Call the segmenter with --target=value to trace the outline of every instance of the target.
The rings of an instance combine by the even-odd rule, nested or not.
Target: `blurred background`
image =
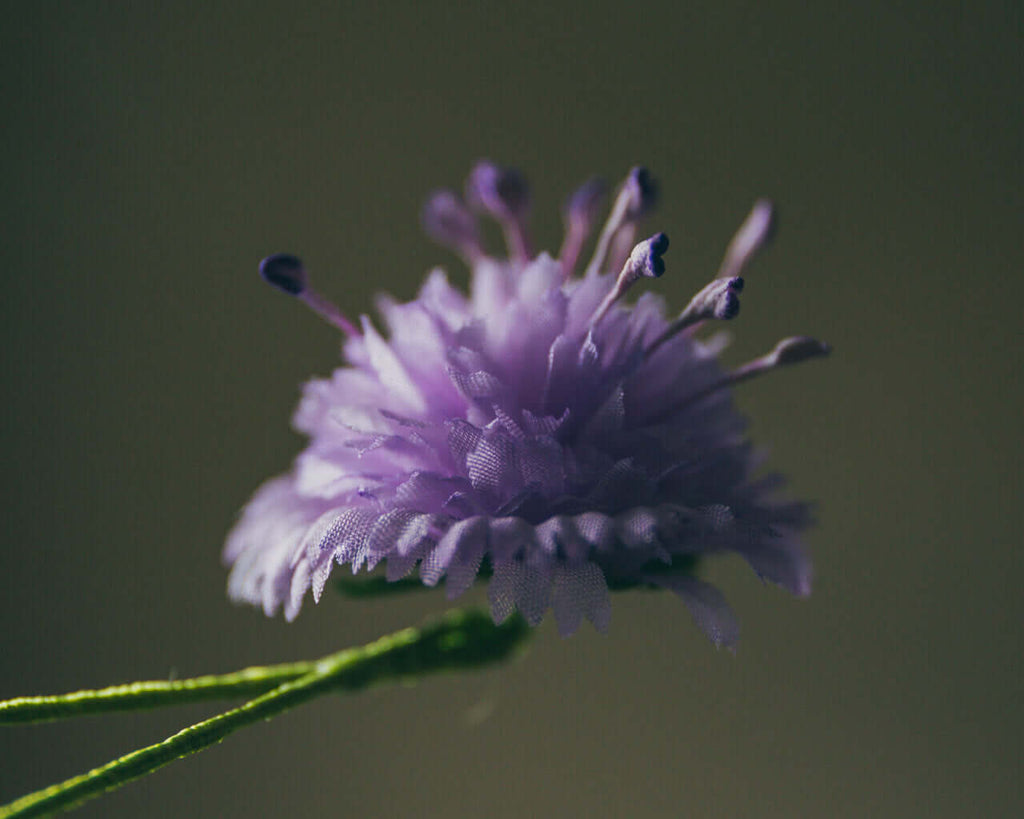
[[[231,670],[245,665],[314,657],[418,621],[446,607],[442,592],[368,603],[329,597],[291,624],[227,602],[219,550],[239,508],[262,480],[286,469],[303,442],[287,426],[302,381],[338,365],[338,334],[256,278],[257,260],[280,249],[303,254],[321,289],[351,314],[368,312],[381,289],[408,299],[435,263],[467,281],[456,259],[421,235],[418,208],[431,188],[460,185],[472,161],[484,156],[522,168],[534,183],[534,227],[543,247],[558,246],[562,198],[592,172],[614,179],[644,162],[662,183],[662,206],[649,225],[672,236],[668,274],[654,286],[678,307],[713,274],[723,248],[756,196],[773,196],[782,212],[779,240],[751,273],[728,361],[739,362],[798,332],[828,339],[834,356],[744,387],[736,399],[797,496],[817,499],[820,524],[809,536],[818,572],[813,597],[803,602],[758,582],[738,560],[707,565],[743,619],[738,654],[714,650],[670,594],[617,595],[609,636],[587,627],[565,641],[546,620],[525,660],[483,673],[317,701],[83,807],[80,817],[424,816],[855,817],[1015,816],[1022,799],[1021,400],[1023,6],[1018,2],[715,3],[175,3],[7,3],[0,40],[3,254],[9,269],[2,307],[4,546],[0,552],[0,697]],[[86,770],[217,711],[212,705],[0,730],[0,802]]]

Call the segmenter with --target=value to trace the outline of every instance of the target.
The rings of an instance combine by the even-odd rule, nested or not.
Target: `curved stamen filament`
[[[665,267],[662,258],[670,243],[665,233],[658,233],[634,247],[613,286],[595,311],[588,323],[588,329],[593,329],[609,310],[628,290],[639,278],[658,278],[664,273]]]
[[[671,323],[644,351],[644,358],[648,359],[662,346],[679,333],[708,319],[730,320],[738,314],[740,306],[738,294],[743,289],[744,281],[739,276],[726,279],[715,279],[698,292],[676,320]]]
[[[754,257],[763,250],[773,237],[777,226],[777,211],[773,203],[767,199],[758,199],[750,212],[736,233],[728,246],[716,278],[730,278],[739,276]]]
[[[768,353],[742,365],[735,370],[704,388],[688,396],[684,400],[649,419],[647,423],[659,423],[667,420],[683,410],[720,391],[776,369],[830,354],[831,349],[828,344],[810,337],[799,336],[783,339]]]
[[[439,190],[431,194],[424,206],[421,216],[423,226],[428,235],[440,243],[456,251],[463,259],[469,267],[473,267],[484,255],[481,244],[476,218],[454,192],[447,190]]]
[[[641,167],[634,167],[624,183],[616,199],[611,212],[598,238],[592,258],[587,267],[585,275],[589,277],[600,273],[605,264],[613,240],[623,226],[637,220],[653,206],[656,196],[656,189],[646,169]]]
[[[558,255],[566,280],[572,276],[584,243],[591,233],[597,210],[605,197],[606,186],[602,179],[592,178],[582,185],[570,198],[564,210],[564,219],[566,227],[562,246]]]
[[[289,295],[296,297],[321,317],[351,338],[362,336],[360,330],[330,301],[308,287],[307,276],[303,262],[299,257],[285,253],[278,253],[263,259],[259,266],[259,271],[264,280],[276,288]]]
[[[473,168],[466,184],[467,199],[471,207],[488,214],[497,220],[503,229],[510,257],[514,263],[524,264],[534,255],[527,227],[527,221],[530,205],[529,189],[525,180],[519,172],[510,168],[503,168],[489,161],[482,161]]]
[[[775,232],[777,221],[776,210],[772,202],[766,199],[756,200],[752,209],[728,245],[715,280],[704,287],[691,301],[680,315],[647,349],[644,354],[645,359],[650,358],[659,348],[683,330],[694,332],[708,319],[728,320],[734,318],[739,310],[738,293],[742,290],[743,280],[740,275],[756,255],[769,243]]]
[[[301,301],[323,319],[340,330],[351,338],[362,336],[361,331],[330,301],[313,290],[307,290],[298,296]]]
[[[635,242],[638,226],[636,222],[627,220],[616,232],[612,237],[608,251],[607,262],[608,269],[613,270],[622,266],[625,262]]]

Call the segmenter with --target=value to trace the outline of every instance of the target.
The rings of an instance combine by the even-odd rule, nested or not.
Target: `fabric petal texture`
[[[289,473],[265,483],[246,506],[225,545],[230,597],[294,619],[308,593],[318,602],[333,572],[381,570],[391,582],[414,573],[429,587],[443,582],[448,598],[457,597],[485,577],[493,618],[500,622],[516,611],[535,626],[552,610],[559,634],[570,635],[586,620],[605,632],[611,617],[610,590],[639,586],[667,588],[680,597],[700,629],[717,645],[733,646],[739,633],[736,619],[720,592],[691,574],[698,559],[714,553],[736,553],[762,577],[801,597],[811,592],[811,563],[797,537],[810,521],[808,505],[776,497],[778,476],[765,476],[731,401],[731,388],[752,376],[827,351],[827,346],[802,338],[776,350],[729,373],[718,363],[722,337],[703,333],[709,321],[731,319],[738,310],[739,275],[771,234],[769,205],[760,201],[725,256],[719,285],[707,285],[677,318],[651,289],[629,304],[626,293],[640,279],[662,275],[668,238],[659,233],[630,250],[652,186],[635,168],[621,188],[584,274],[576,274],[576,256],[592,221],[594,196],[570,199],[565,247],[559,257],[532,251],[527,224],[529,199],[522,176],[483,162],[473,171],[468,205],[452,192],[434,193],[423,215],[429,233],[461,254],[472,270],[468,295],[455,289],[442,271],[431,272],[416,299],[403,305],[381,296],[382,330],[366,317],[354,323],[309,288],[299,258],[284,254],[264,260],[260,270],[268,282],[297,297],[345,333],[344,364],[331,377],[306,383],[293,424],[310,439]],[[498,220],[509,242],[508,260],[483,252],[473,209]]]

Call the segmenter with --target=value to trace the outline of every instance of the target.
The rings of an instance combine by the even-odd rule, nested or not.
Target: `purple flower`
[[[827,351],[827,346],[808,338],[787,338],[769,353],[730,373],[717,363],[723,339],[696,337],[708,321],[732,319],[738,312],[743,270],[769,239],[774,222],[771,204],[759,201],[730,245],[718,275],[673,319],[661,298],[648,290],[627,307],[625,293],[640,279],[662,276],[668,240],[662,232],[634,245],[638,221],[653,205],[656,190],[646,170],[635,168],[620,188],[583,276],[573,272],[604,194],[603,185],[588,181],[566,205],[566,239],[558,259],[532,250],[527,223],[531,202],[521,174],[483,161],[470,174],[465,201],[452,191],[435,192],[424,209],[424,226],[433,237],[455,249],[473,269],[469,295],[452,288],[441,269],[431,272],[415,301],[380,300],[386,336],[364,315],[357,326],[309,287],[301,260],[285,253],[264,259],[260,271],[268,282],[297,297],[344,332],[346,366],[306,385],[293,424],[311,440],[289,473],[266,483],[252,499],[226,542],[230,597],[295,617],[308,590],[318,600],[335,565],[349,565],[353,573],[383,565],[389,581],[416,570],[427,586],[444,579],[449,599],[465,592],[479,575],[488,576],[492,616],[500,623],[516,609],[533,625],[552,607],[561,634],[571,634],[585,617],[603,632],[610,619],[609,588],[660,586],[678,593],[703,631],[718,645],[733,645],[739,628],[720,592],[692,575],[696,559],[715,552],[737,552],[761,576],[801,596],[810,592],[811,566],[796,537],[809,520],[806,504],[772,499],[779,476],[752,477],[758,463],[730,397],[732,384]],[[498,220],[505,232],[511,259],[485,254],[473,210]]]

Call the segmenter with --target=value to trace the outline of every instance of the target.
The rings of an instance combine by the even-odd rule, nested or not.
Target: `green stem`
[[[217,743],[239,728],[268,719],[335,688],[353,691],[392,679],[414,679],[431,672],[479,667],[508,657],[524,639],[529,629],[519,617],[497,627],[481,612],[454,611],[439,621],[419,629],[406,629],[359,648],[349,649],[313,662],[311,672],[284,683],[241,706],[180,731],[164,741],[130,753],[99,768],[28,795],[0,808],[0,819],[46,815],[75,806],[155,770],[171,762]]]
[[[313,672],[316,663],[307,661],[269,666],[257,666],[222,675],[211,675],[179,680],[140,681],[94,690],[84,690],[61,695],[21,697],[0,702],[0,724],[9,724],[52,721],[71,717],[128,710],[146,709],[199,701],[232,698],[262,694],[286,682]]]
[[[389,581],[383,576],[373,576],[366,578],[358,578],[347,576],[343,576],[334,581],[336,590],[343,595],[352,598],[367,598],[402,594],[409,591],[432,590],[427,586],[418,578],[404,578],[394,581]]]

